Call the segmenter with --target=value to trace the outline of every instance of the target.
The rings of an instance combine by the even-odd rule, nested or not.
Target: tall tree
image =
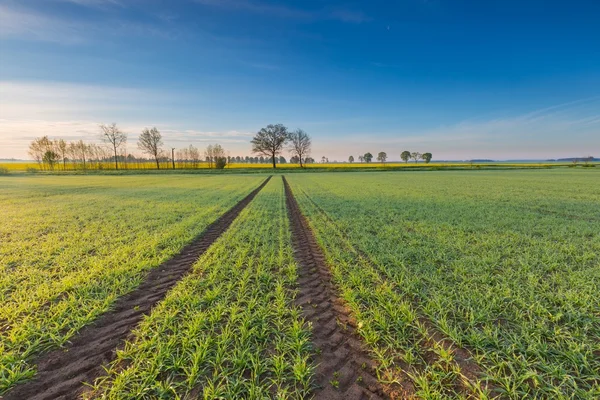
[[[353,163],[354,162],[354,158],[351,154],[348,159],[349,163]]]
[[[276,168],[275,158],[282,150],[282,149],[289,139],[289,135],[286,127],[281,124],[273,125],[271,124],[266,127],[261,129],[254,137],[251,141],[252,147],[252,152],[268,156],[272,163],[273,168]]]
[[[200,154],[199,149],[190,144],[188,149],[189,153],[189,155],[192,165],[193,168],[197,168],[199,163],[200,158]]]
[[[66,159],[68,148],[67,144],[64,139],[54,140],[54,146],[56,150],[56,151],[61,157],[63,164],[63,170],[66,170]]]
[[[405,161],[405,163],[409,163],[408,162],[411,158],[411,152],[409,151],[403,151],[400,156],[403,161]]]
[[[428,152],[422,154],[421,157],[424,161],[425,163],[429,163],[430,162],[432,158],[432,154]]]
[[[310,153],[312,144],[310,136],[306,132],[301,129],[297,129],[289,134],[290,147],[289,148],[291,154],[298,157],[301,169],[303,167],[303,162]]]
[[[366,163],[370,163],[373,157],[373,155],[369,152],[368,152],[364,154],[363,159],[364,159]]]
[[[112,123],[111,125],[107,125],[103,124],[100,125],[101,133],[101,137],[105,142],[110,144],[113,148],[114,152],[115,168],[118,169],[118,161],[117,150],[121,145],[127,141],[127,134],[123,132],[117,127],[116,123]]]
[[[421,157],[421,153],[417,152],[412,152],[411,154],[411,158],[416,162],[414,163],[418,163],[418,159],[422,158]]]
[[[53,150],[53,144],[51,140],[46,135],[40,138],[36,138],[30,143],[28,152],[31,157],[38,162],[42,168],[46,164],[46,160],[44,158],[46,152]]]
[[[48,165],[48,166],[50,170],[54,170],[54,166],[60,159],[60,155],[53,150],[48,150],[44,153],[43,158],[43,162]]]
[[[213,145],[208,145],[204,152],[205,159],[209,166],[209,168],[212,168],[213,164],[214,157],[213,154]]]
[[[89,153],[89,146],[85,144],[82,140],[75,142],[69,142],[69,151],[73,158],[82,161],[84,171],[86,168],[86,159]]]
[[[377,160],[381,162],[381,163],[385,163],[387,159],[387,154],[384,152],[379,152],[377,158]]]
[[[224,148],[220,145],[219,144],[215,144],[212,148],[212,152],[213,162],[214,167],[218,169],[223,169],[227,164],[226,152]]]
[[[162,135],[156,127],[149,129],[147,128],[143,129],[138,141],[138,148],[143,152],[149,155],[154,157],[156,163],[157,169],[160,169],[159,156],[161,153],[161,147],[163,146]]]

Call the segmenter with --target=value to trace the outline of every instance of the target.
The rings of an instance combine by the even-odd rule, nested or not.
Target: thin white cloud
[[[214,117],[215,108],[208,107],[205,114],[198,113],[198,104],[205,104],[212,96],[182,91],[173,92],[141,88],[124,88],[54,82],[0,82],[0,158],[27,158],[27,146],[32,138],[46,135],[73,140],[81,139],[98,142],[98,124],[115,122],[130,135],[128,150],[136,152],[137,137],[144,127],[157,126],[164,136],[166,146],[180,148],[192,143],[200,147],[210,143],[222,143],[234,155],[250,154],[250,138],[259,127],[233,118],[235,110],[223,113],[222,118]],[[391,159],[397,159],[402,150],[431,151],[436,159],[505,158],[554,158],[600,154],[600,97],[547,107],[516,115],[482,119],[474,118],[449,125],[426,127],[408,131],[399,122],[395,131],[354,130],[356,126],[365,126],[373,119],[359,115],[327,121],[293,121],[290,128],[303,127],[314,137],[314,156],[344,160],[352,153],[355,157],[366,152],[386,151]],[[342,136],[330,134],[348,128],[347,133]]]
[[[82,6],[89,7],[96,7],[115,6],[124,7],[124,2],[117,0],[56,0],[62,2],[71,3]]]
[[[600,112],[600,97],[594,97],[543,108],[514,116],[482,120],[472,119],[451,125],[416,130],[411,132],[401,129],[396,132],[356,132],[347,136],[347,151],[379,151],[383,149],[397,158],[401,151],[408,149],[433,152],[437,158],[453,159],[486,158],[553,158],[583,156],[590,152],[596,154],[600,152]]]
[[[237,130],[203,130],[195,128],[202,125],[192,121],[172,121],[173,117],[165,110],[165,104],[186,104],[191,100],[181,93],[173,93],[149,89],[110,87],[91,85],[55,82],[36,82],[0,81],[0,158],[27,158],[27,147],[33,138],[47,135],[52,138],[62,138],[69,141],[82,140],[92,143],[100,143],[98,124],[117,122],[121,129],[129,135],[127,150],[135,154],[138,153],[136,145],[137,139],[143,128],[156,126],[163,134],[166,147],[180,148],[192,143],[200,147],[210,143],[218,143],[225,145],[227,149],[242,154],[246,151],[252,132]]]
[[[58,15],[53,15],[46,13],[41,13],[35,10],[18,6],[9,6],[0,4],[0,39],[21,39],[33,41],[50,42],[65,45],[75,45],[84,44],[96,40],[108,40],[123,36],[157,37],[165,39],[174,39],[180,37],[182,33],[178,27],[171,24],[166,29],[164,24],[160,25],[138,22],[125,19],[111,18],[99,20],[83,19],[68,19]],[[103,1],[75,0],[75,2],[86,5],[117,4],[117,2]]]
[[[195,0],[196,3],[210,7],[219,8],[231,11],[246,12],[257,14],[267,15],[280,18],[304,20],[336,20],[348,23],[363,23],[371,19],[361,11],[346,9],[338,9],[328,10],[324,9],[318,10],[306,10],[285,6],[271,4],[263,1],[249,0]]]
[[[85,38],[81,33],[81,26],[70,21],[61,20],[24,9],[12,8],[0,3],[0,39],[13,38],[23,38],[31,40],[60,43],[63,44],[78,44],[84,42]]]

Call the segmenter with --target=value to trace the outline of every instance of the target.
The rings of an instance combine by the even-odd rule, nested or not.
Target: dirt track
[[[178,255],[151,271],[141,285],[134,291],[118,299],[112,311],[105,313],[94,323],[81,330],[66,347],[45,354],[36,361],[38,372],[34,379],[17,386],[3,396],[4,400],[59,400],[76,399],[85,389],[83,382],[91,383],[98,377],[104,374],[103,367],[114,359],[116,350],[124,343],[133,328],[138,325],[144,315],[149,314],[153,306],[164,298],[167,292],[188,272],[199,257],[224,233],[239,214],[252,200],[271,178],[270,176],[257,188],[213,223],[196,239],[182,250]]]
[[[286,199],[292,232],[292,243],[296,259],[299,265],[298,278],[299,294],[295,302],[302,307],[305,318],[312,323],[312,340],[319,353],[315,361],[317,365],[315,380],[318,386],[314,393],[314,398],[327,400],[346,399],[377,399],[394,397],[391,389],[378,382],[374,371],[375,365],[364,350],[361,342],[353,327],[354,324],[341,300],[337,297],[325,259],[306,220],[301,212],[288,183],[283,176],[286,195]]]

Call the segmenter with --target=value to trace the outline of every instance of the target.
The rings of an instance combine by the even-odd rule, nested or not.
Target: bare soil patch
[[[257,188],[214,222],[196,239],[189,244],[176,256],[150,271],[141,285],[130,293],[118,299],[112,310],[102,315],[97,321],[81,330],[67,346],[43,355],[37,361],[37,374],[34,379],[16,386],[4,396],[4,400],[59,400],[76,399],[88,388],[84,383],[93,383],[95,379],[104,374],[104,367],[114,360],[117,349],[124,344],[130,333],[139,323],[145,315],[150,313],[153,306],[162,300],[170,289],[189,272],[196,261],[228,228],[240,213],[269,181],[270,176]]]

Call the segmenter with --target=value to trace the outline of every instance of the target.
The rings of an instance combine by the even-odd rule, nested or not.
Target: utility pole
[[[175,168],[174,152],[175,148],[172,148],[172,166],[174,170]]]

